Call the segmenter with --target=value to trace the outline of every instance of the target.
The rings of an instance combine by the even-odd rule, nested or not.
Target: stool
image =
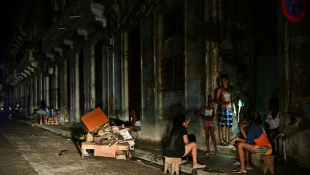
[[[54,122],[52,117],[48,117],[47,125],[54,125]]]
[[[274,159],[276,156],[272,154],[270,155],[263,155],[261,156],[262,164],[261,168],[264,174],[266,174],[267,170],[269,169],[272,175],[273,173],[274,175]]]
[[[82,142],[81,147],[81,155],[83,159],[84,157],[84,150],[87,149],[95,149],[95,143],[87,142]]]
[[[173,175],[175,171],[176,175],[179,175],[179,164],[180,158],[165,157],[164,172],[164,173],[168,172],[166,171],[169,170],[169,173],[172,175]]]

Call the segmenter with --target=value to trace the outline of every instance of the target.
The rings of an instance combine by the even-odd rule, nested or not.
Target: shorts
[[[165,149],[165,156],[170,157],[178,158],[182,158],[184,156],[185,152],[185,146],[181,147],[180,149],[176,150],[171,150]]]
[[[256,154],[261,155],[270,155],[272,152],[272,146],[270,145],[263,146],[255,145],[255,150]]]
[[[219,117],[219,119],[218,126],[223,127],[232,127],[233,123],[233,112],[232,108],[226,109],[224,108],[220,108]]]
[[[204,123],[205,128],[206,127],[213,126],[213,121],[209,121],[205,120]]]
[[[40,114],[42,115],[43,114],[47,114],[45,110],[44,109],[40,109]]]

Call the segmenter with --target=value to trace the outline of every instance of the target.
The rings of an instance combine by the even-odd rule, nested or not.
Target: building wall
[[[224,60],[218,55],[219,49],[218,44],[220,40],[219,37],[211,35],[205,31],[212,31],[222,29],[215,23],[219,22],[219,13],[212,11],[213,7],[221,9],[218,3],[213,4],[208,1],[186,1],[181,3],[178,1],[170,1],[170,3],[163,2],[156,7],[152,15],[142,18],[142,44],[143,90],[142,94],[143,98],[142,134],[144,138],[155,140],[160,140],[164,143],[167,138],[172,127],[172,118],[179,114],[183,114],[191,118],[191,123],[188,127],[189,134],[193,134],[198,138],[197,141],[199,148],[206,149],[205,142],[205,135],[202,120],[193,116],[197,110],[206,105],[207,96],[211,94],[214,98],[215,91],[219,84],[218,77],[224,73],[230,76],[230,84],[232,87],[235,83],[236,66]],[[161,59],[170,57],[181,54],[184,58],[184,86],[183,90],[161,91]],[[168,38],[165,37],[163,23],[163,19],[166,13],[176,6],[181,6],[184,23],[184,28],[181,33]],[[235,119],[234,126],[230,134],[231,138],[237,135],[237,123]],[[216,116],[214,120],[216,126],[218,113],[216,111]]]
[[[284,48],[283,52],[288,54],[284,54],[284,67],[280,71],[281,75],[280,80],[281,84],[280,87],[285,87],[281,94],[285,97],[283,102],[282,109],[281,109],[284,116],[282,124],[282,130],[285,130],[287,138],[286,142],[288,146],[287,153],[290,157],[294,158],[292,163],[296,163],[306,167],[310,167],[310,158],[309,139],[310,130],[309,126],[310,118],[310,96],[308,88],[310,84],[309,78],[310,70],[309,48],[310,44],[309,40],[310,36],[310,31],[306,29],[310,27],[310,14],[306,13],[304,19],[297,23],[288,22],[285,18],[283,23],[284,37],[284,41],[283,39]],[[290,118],[297,118],[297,123],[292,126],[289,126]],[[285,43],[287,43],[289,47],[285,47]],[[309,2],[307,2],[307,6],[309,7]]]

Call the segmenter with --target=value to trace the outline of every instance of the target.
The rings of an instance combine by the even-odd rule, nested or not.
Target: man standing
[[[236,115],[234,102],[233,97],[233,89],[230,87],[228,87],[228,76],[226,75],[222,75],[221,78],[222,85],[217,91],[215,99],[215,102],[219,104],[220,105],[219,116],[218,128],[219,132],[219,136],[221,144],[220,145],[224,146],[228,146],[229,131],[233,124],[233,114],[234,116]],[[225,127],[225,132],[226,136],[224,141],[223,142],[222,135],[222,127]]]
[[[240,81],[237,86],[236,88],[238,96],[238,121],[239,123],[239,119],[243,117],[244,113],[247,111],[249,102],[248,96],[249,98],[249,82],[247,77],[246,76],[246,71],[243,69],[238,69],[237,72],[237,76]]]

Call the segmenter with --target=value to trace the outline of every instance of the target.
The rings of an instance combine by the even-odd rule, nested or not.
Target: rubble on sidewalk
[[[111,126],[107,117],[100,108],[96,108],[96,109],[89,113],[83,116],[81,119],[84,125],[84,129],[87,133],[87,135],[82,134],[78,139],[82,141],[81,148],[82,159],[84,156],[85,150],[94,149],[94,156],[112,157],[118,159],[127,159],[131,156],[129,150],[134,150],[134,140],[128,131],[130,129],[123,126]]]

